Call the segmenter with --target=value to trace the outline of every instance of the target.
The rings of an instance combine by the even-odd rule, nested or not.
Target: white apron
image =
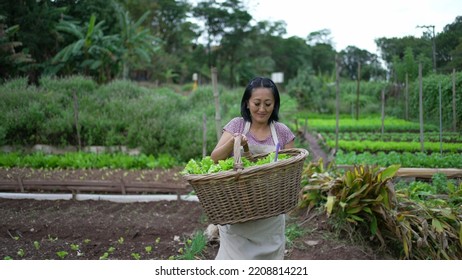
[[[284,260],[285,240],[285,214],[280,215],[268,218],[229,225],[219,225],[220,245],[218,253],[216,257],[217,260]],[[269,145],[249,145],[249,150],[254,154],[268,153],[275,151],[275,146]],[[277,135],[273,123],[270,126],[274,144],[278,143]],[[245,136],[249,131],[250,127],[250,123],[246,122],[243,133]]]

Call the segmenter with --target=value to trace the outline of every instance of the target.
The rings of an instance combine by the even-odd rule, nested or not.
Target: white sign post
[[[284,81],[284,73],[282,72],[275,72],[271,74],[271,79],[272,79],[274,83],[278,84],[279,83],[283,83]]]

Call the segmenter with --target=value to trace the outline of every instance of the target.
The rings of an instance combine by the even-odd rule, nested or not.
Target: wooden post
[[[456,78],[455,69],[453,69],[452,82],[452,89],[453,95],[452,102],[453,120],[453,131],[456,132],[457,123],[456,106]]]
[[[442,145],[442,125],[443,127],[442,120],[442,97],[441,82],[439,82],[439,121],[440,143],[440,154],[444,153],[443,152]]]
[[[339,94],[340,96],[339,82],[339,78],[340,68],[337,55],[335,56],[336,68],[336,127],[335,131],[336,135],[335,144],[335,152],[339,151],[338,150],[339,126],[339,113],[340,99]]]
[[[81,143],[80,130],[79,122],[78,118],[79,112],[77,95],[76,94],[76,90],[73,91],[74,105],[74,118],[77,135],[78,146],[78,150],[81,151],[82,147]]]
[[[222,130],[221,125],[220,104],[219,97],[218,87],[217,76],[217,71],[216,67],[212,67],[211,71],[212,73],[212,77],[213,93],[215,101],[215,119],[216,127],[217,140],[218,142],[221,137]]]
[[[121,193],[124,195],[126,195],[126,186],[125,182],[123,178],[120,179],[120,183]]]
[[[406,78],[405,76],[406,81],[405,90],[405,120],[407,121],[409,120],[408,107],[409,90],[408,73],[406,73]]]
[[[419,111],[420,131],[420,138],[421,148],[421,152],[424,152],[424,137],[423,133],[424,129],[423,124],[423,102],[422,75],[422,65],[423,64],[419,63],[418,76],[419,74]]]
[[[384,127],[385,111],[385,91],[386,90],[382,89],[381,94],[381,133],[383,138],[384,131]]]
[[[357,76],[357,91],[356,108],[356,120],[360,119],[359,118],[359,112],[360,88],[361,70],[361,64],[359,61],[358,65]]]
[[[19,175],[18,179],[18,183],[21,194],[22,193],[24,192],[24,187],[23,182],[21,177]]]
[[[204,112],[203,117],[203,143],[202,156],[205,157],[207,153],[206,147],[207,145],[207,139],[206,134],[207,130],[206,121],[206,115]]]

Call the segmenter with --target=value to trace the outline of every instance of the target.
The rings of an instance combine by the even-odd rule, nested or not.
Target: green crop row
[[[420,142],[420,133],[399,133],[395,132],[391,133],[379,133],[357,132],[345,132],[343,133],[339,133],[339,140],[358,141],[368,140],[373,141],[400,142]],[[462,143],[462,134],[454,132],[443,132],[441,138],[442,142],[453,142]],[[440,142],[440,132],[428,132],[424,134],[424,142]],[[327,132],[322,134],[323,138],[327,140],[335,140],[335,132]]]
[[[106,168],[141,169],[164,168],[170,168],[178,165],[177,160],[171,156],[163,154],[156,157],[149,155],[134,155],[106,153],[97,154],[91,153],[83,153],[75,152],[57,155],[48,155],[40,152],[31,154],[9,153],[0,153],[0,167],[7,167],[5,168],[18,167],[43,168],[50,169],[56,168],[69,169],[83,169]]]
[[[338,148],[348,152],[352,151],[359,152],[367,152],[365,151],[373,152],[386,151],[409,152],[417,152],[421,151],[421,144],[417,142],[394,142],[372,141],[370,140],[354,141],[338,140]],[[432,142],[424,143],[424,151],[429,152],[439,152],[441,147],[443,152],[450,153],[462,153],[462,147],[461,143],[440,143]],[[325,141],[329,147],[334,148],[336,144],[334,140]]]
[[[423,153],[410,153],[408,152],[400,153],[392,151],[387,153],[383,152],[379,152],[375,154],[368,152],[360,153],[340,151],[337,152],[335,159],[336,164],[345,165],[352,165],[357,164],[387,166],[398,164],[402,167],[425,168],[462,168],[462,158],[461,154],[447,154],[433,153],[429,154]]]
[[[381,132],[382,126],[382,121],[380,117],[370,117],[357,120],[349,118],[341,118],[339,121],[339,132]],[[399,132],[420,131],[420,124],[396,118],[389,117],[384,120],[384,132]],[[336,119],[307,119],[307,127],[309,131],[324,132],[335,132],[336,128]],[[429,124],[424,124],[424,131],[439,131],[436,126]],[[299,125],[303,126],[305,123],[305,119],[298,119]]]

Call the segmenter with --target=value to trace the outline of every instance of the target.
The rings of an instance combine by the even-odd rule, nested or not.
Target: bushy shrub
[[[4,113],[0,115],[0,145],[23,145],[46,144],[58,146],[78,145],[77,128],[82,146],[115,146],[122,145],[131,148],[141,148],[143,153],[156,155],[167,154],[174,156],[180,161],[185,161],[202,156],[203,146],[203,120],[206,116],[206,153],[210,153],[217,143],[217,135],[215,109],[215,99],[212,86],[202,86],[193,92],[177,93],[178,88],[162,87],[142,87],[131,81],[116,81],[103,85],[98,85],[90,79],[80,76],[61,79],[44,77],[39,88],[27,86],[27,80],[21,79],[11,81],[0,86],[1,109]],[[220,129],[234,117],[240,116],[240,103],[244,88],[230,89],[219,86],[219,93],[221,121],[219,125]],[[286,122],[297,109],[297,102],[289,96],[281,94],[281,119]],[[78,107],[78,115],[74,114]]]

